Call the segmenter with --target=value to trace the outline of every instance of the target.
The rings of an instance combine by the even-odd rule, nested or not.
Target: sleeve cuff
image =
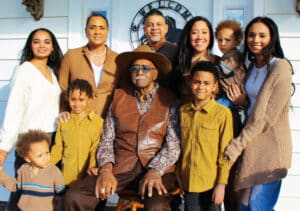
[[[229,172],[230,172],[229,165],[225,165],[227,166],[223,166],[222,168],[219,168],[218,177],[218,183],[221,184],[225,184],[225,186],[228,182]]]
[[[155,172],[156,173],[161,176],[165,175],[164,174],[164,171],[162,170],[160,170],[149,167],[148,170],[149,171]]]
[[[229,144],[226,148],[225,152],[224,153],[224,157],[226,160],[230,160],[234,162],[235,162],[240,155],[241,153],[241,151],[237,149],[235,145],[231,143],[232,144]]]

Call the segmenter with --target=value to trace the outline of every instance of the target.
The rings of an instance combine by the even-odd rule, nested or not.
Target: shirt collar
[[[154,88],[147,94],[146,95],[147,102],[149,99],[153,99],[156,93],[159,88],[159,84],[157,83],[155,83]],[[140,99],[139,96],[140,98],[140,93],[136,88],[134,92],[136,98],[139,99]]]
[[[205,113],[210,113],[213,109],[216,103],[214,99],[212,99],[205,105],[204,105],[200,111],[207,112]],[[189,103],[188,108],[187,106],[187,110],[189,110],[198,111],[193,104],[194,103]]]
[[[82,47],[82,52],[85,56],[89,50],[88,44],[86,44],[86,45]],[[105,47],[107,50],[107,46],[105,43]],[[107,52],[106,51],[106,53],[107,53]]]
[[[88,120],[93,120],[95,118],[96,114],[91,110],[87,110],[87,114],[85,118],[90,119]],[[71,112],[71,118],[77,120],[78,119],[80,115],[78,114],[74,114],[76,113]]]

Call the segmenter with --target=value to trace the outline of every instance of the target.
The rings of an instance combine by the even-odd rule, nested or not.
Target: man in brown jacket
[[[117,65],[121,72],[130,73],[131,85],[128,85],[126,89],[116,89],[105,122],[104,130],[100,146],[97,155],[99,170],[95,175],[90,175],[80,182],[70,188],[65,195],[65,210],[94,210],[100,200],[104,201],[112,195],[126,189],[130,189],[140,194],[145,206],[145,210],[170,210],[170,202],[171,198],[169,193],[177,189],[176,177],[174,173],[175,163],[179,159],[180,149],[178,111],[178,107],[174,95],[168,90],[160,86],[154,81],[162,75],[168,73],[171,69],[171,65],[168,59],[164,56],[154,52],[146,45],[142,45],[133,52],[126,52],[119,55],[116,60]]]

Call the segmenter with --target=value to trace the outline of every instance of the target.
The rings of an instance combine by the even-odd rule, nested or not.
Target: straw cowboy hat
[[[138,59],[147,59],[152,61],[160,74],[166,75],[168,73],[172,70],[172,65],[167,57],[159,53],[154,52],[148,45],[141,45],[134,50],[135,51],[121,53],[117,56],[116,61],[117,66],[120,72],[123,73],[129,72],[129,68],[134,61]]]

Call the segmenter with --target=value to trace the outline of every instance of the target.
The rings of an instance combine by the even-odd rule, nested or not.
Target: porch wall
[[[19,61],[20,53],[23,47],[28,34],[34,29],[40,27],[44,27],[48,28],[55,33],[64,53],[69,48],[73,48],[83,45],[86,41],[84,30],[85,18],[91,10],[106,10],[110,25],[110,36],[108,44],[115,51],[120,52],[131,49],[129,42],[129,27],[133,17],[137,10],[153,0],[136,1],[134,0],[116,0],[112,1],[106,0],[53,0],[49,1],[45,0],[45,6],[44,17],[39,21],[35,21],[25,9],[20,0],[1,0],[0,15],[0,124],[4,115],[6,103],[9,91],[9,85],[14,69]],[[300,187],[299,183],[300,179],[300,170],[299,166],[300,160],[300,65],[300,56],[299,52],[300,46],[300,20],[299,15],[295,10],[296,4],[294,0],[266,0],[262,1],[258,0],[252,0],[252,12],[253,16],[260,15],[265,15],[274,19],[279,27],[282,45],[287,58],[290,59],[294,67],[295,73],[293,79],[296,85],[296,92],[292,98],[292,107],[290,113],[290,121],[292,130],[293,142],[293,162],[287,178],[283,182],[280,198],[276,208],[281,211],[293,211],[300,210]],[[194,15],[203,15],[213,22],[214,28],[220,16],[212,13],[221,5],[225,5],[225,0],[202,1],[184,0],[176,0],[181,4],[185,5]],[[11,153],[4,166],[7,171],[12,175],[13,173],[13,153]],[[0,201],[5,201],[8,197],[8,192],[0,187]]]

